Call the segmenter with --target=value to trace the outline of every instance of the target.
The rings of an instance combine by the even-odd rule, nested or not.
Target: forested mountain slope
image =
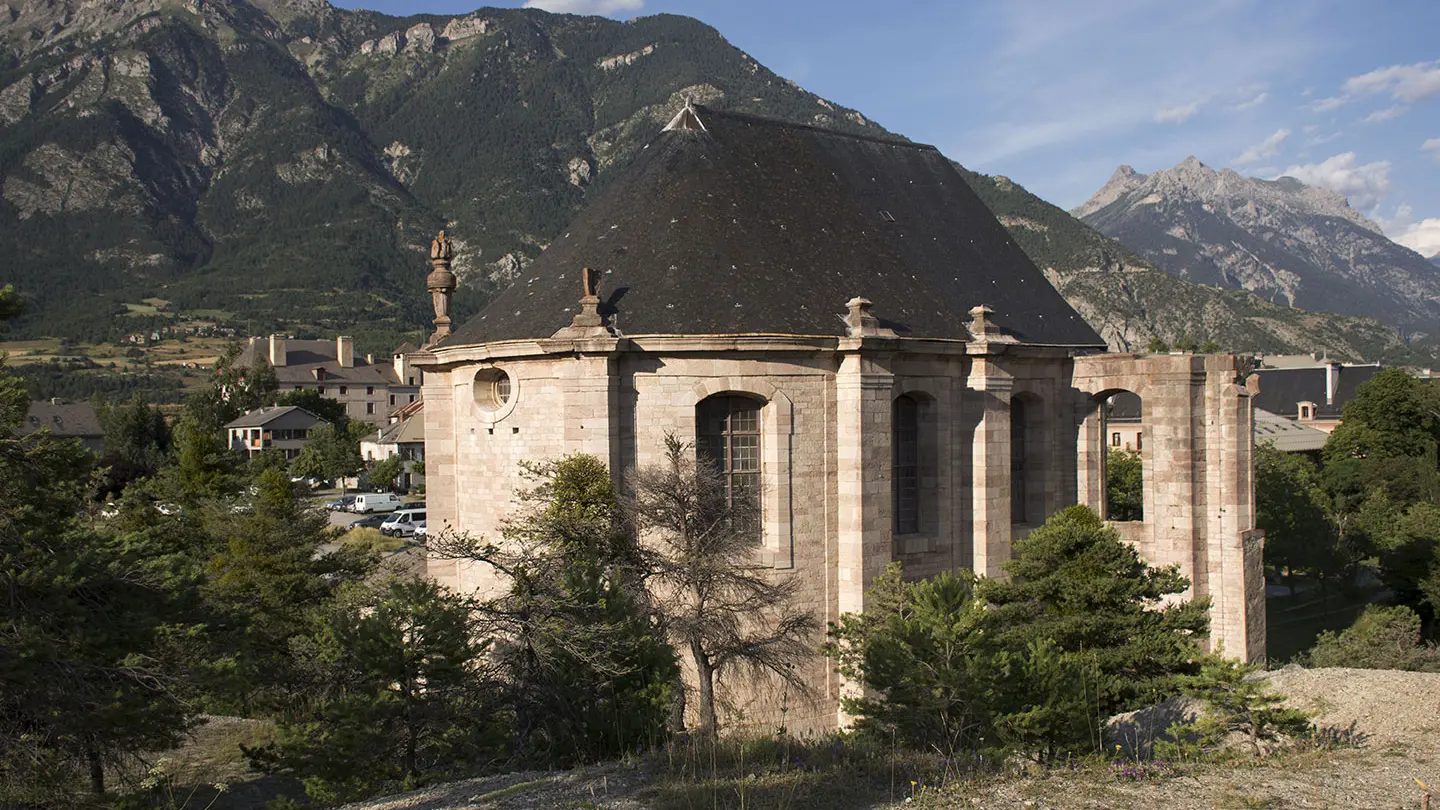
[[[423,328],[430,317],[423,284],[429,238],[443,226],[454,241],[462,283],[455,314],[462,321],[561,231],[591,190],[649,140],[686,97],[717,107],[859,132],[885,132],[858,112],[829,103],[766,69],[705,24],[663,14],[626,23],[525,9],[401,17],[337,9],[320,0],[12,0],[0,12],[0,280],[16,283],[32,301],[15,334],[114,340],[126,327],[123,303],[159,297],[173,310],[229,319],[241,332],[352,333],[371,349]],[[1150,337],[1212,339],[1229,349],[1307,350],[1319,347],[1347,357],[1401,351],[1400,343],[1375,323],[1308,316],[1241,294],[1222,293],[1165,277],[1119,246],[1008,181],[966,174],[1026,251],[1116,349],[1143,345]]]

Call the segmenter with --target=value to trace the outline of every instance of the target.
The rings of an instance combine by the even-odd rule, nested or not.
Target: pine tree
[[[431,554],[467,560],[492,568],[510,587],[501,595],[476,606],[486,628],[497,639],[496,654],[505,669],[514,716],[514,750],[521,760],[571,762],[602,758],[656,742],[661,737],[678,679],[675,656],[657,625],[658,616],[644,596],[648,556],[621,520],[611,476],[604,463],[594,456],[580,454],[521,467],[535,486],[518,493],[519,510],[503,527],[501,542],[444,534],[429,541]]]
[[[1190,585],[1175,567],[1153,568],[1140,560],[1138,553],[1090,510],[1079,505],[1062,510],[1025,538],[1015,542],[1015,558],[1005,565],[1009,580],[989,579],[980,582],[979,596],[990,603],[1000,645],[1019,654],[1037,640],[1049,641],[1061,652],[1082,654],[1093,662],[1099,676],[1100,711],[1111,714],[1162,700],[1176,691],[1175,675],[1195,672],[1201,651],[1199,643],[1208,631],[1208,599],[1167,600],[1184,592]]]
[[[328,805],[416,786],[432,778],[452,778],[476,773],[501,752],[503,725],[496,676],[468,604],[431,582],[417,579],[353,586],[330,607],[317,613],[310,629],[296,640],[300,682],[308,687],[302,704],[279,715],[279,737],[273,745],[247,751],[256,765],[268,771],[300,777],[312,799]]]
[[[57,439],[45,431],[23,437],[14,435],[27,400],[16,379],[0,369],[0,570],[0,805],[12,801],[65,807],[79,803],[68,792],[82,773],[95,797],[105,794],[107,769],[139,753],[173,746],[192,722],[183,672],[173,657],[173,638],[183,634],[195,590],[196,572],[173,535],[140,531],[120,532],[94,528],[83,518],[91,491],[91,456],[77,441]]]

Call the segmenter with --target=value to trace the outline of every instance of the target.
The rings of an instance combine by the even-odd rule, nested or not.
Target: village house
[[[1105,514],[1106,402],[1118,392],[1134,394],[1142,417],[1143,519],[1114,525],[1152,563],[1178,565],[1197,595],[1211,599],[1212,639],[1231,656],[1260,661],[1266,652],[1261,533],[1254,529],[1251,403],[1241,364],[1233,356],[1106,354],[1104,342],[1058,294],[938,149],[901,140],[852,135],[687,105],[627,167],[616,174],[512,286],[469,322],[450,333],[451,250],[442,234],[431,247],[437,332],[413,360],[423,370],[430,525],[496,539],[522,481],[519,464],[583,451],[604,459],[622,490],[630,470],[659,463],[671,431],[719,466],[731,484],[758,490],[765,565],[800,582],[800,605],[823,623],[866,608],[869,588],[892,561],[913,578],[961,568],[999,577],[1016,541],[1066,505],[1085,504]],[[802,731],[825,731],[844,724],[839,674],[819,655],[800,666],[818,695],[802,699],[766,685],[730,686],[736,716]],[[502,584],[483,566],[434,558],[428,568],[435,580],[459,591],[491,591]]]
[[[389,362],[376,362],[373,356],[356,356],[352,338],[343,336],[332,340],[297,340],[272,334],[268,339],[252,337],[236,363],[242,366],[252,365],[258,358],[267,361],[274,369],[280,391],[314,390],[322,396],[342,403],[349,418],[380,426],[387,424],[391,411],[419,400],[422,372],[411,364],[406,354],[415,347],[406,344],[396,351]]]
[[[48,430],[57,437],[78,440],[87,449],[99,456],[104,454],[104,430],[92,405],[88,402],[70,403],[58,398],[30,402],[25,418],[16,431],[21,436],[32,434],[43,429]]]
[[[1370,379],[1381,370],[1380,364],[1352,364],[1313,355],[1292,356],[1258,356],[1259,366],[1254,372],[1259,381],[1260,392],[1256,398],[1256,406],[1327,434],[1340,425],[1343,405],[1353,399],[1359,386]]]
[[[367,465],[396,456],[401,458],[401,471],[395,486],[402,491],[413,491],[424,485],[424,471],[425,426],[423,399],[396,409],[390,416],[390,423],[361,441],[360,452]]]
[[[268,451],[281,452],[287,460],[295,458],[308,441],[310,431],[326,421],[304,409],[296,406],[269,406],[253,410],[226,424],[229,448],[243,452],[250,458]]]

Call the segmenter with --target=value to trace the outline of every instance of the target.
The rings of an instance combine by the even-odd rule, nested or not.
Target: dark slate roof
[[[1338,377],[1333,404],[1326,403],[1326,367],[1259,369],[1255,372],[1259,377],[1260,391],[1255,400],[1256,407],[1287,416],[1297,416],[1299,402],[1307,401],[1315,403],[1315,416],[1322,418],[1339,416],[1344,404],[1354,398],[1358,387],[1381,370],[1378,366],[1343,366],[1338,367]]]
[[[1107,419],[1117,422],[1139,422],[1142,417],[1142,399],[1137,395],[1128,391],[1122,391],[1114,394],[1107,400]]]
[[[1023,342],[1103,348],[1104,342],[1052,287],[944,156],[932,146],[847,134],[696,107],[705,130],[665,130],[602,189],[565,231],[488,307],[443,342],[447,346],[504,340],[543,338],[570,324],[582,293],[581,270],[588,265],[600,273],[602,311],[622,334],[743,334],[844,335],[845,302],[856,295],[871,299],[882,325],[908,337],[966,339],[969,308],[989,304],[996,324]]]
[[[77,438],[94,438],[103,437],[104,432],[93,407],[89,402],[67,403],[50,400],[31,402],[24,420],[17,430],[18,435],[25,435],[48,428],[54,436]]]
[[[284,384],[340,384],[400,386],[392,364],[388,362],[367,363],[363,357],[355,357],[351,366],[346,367],[339,365],[336,341],[286,339],[286,365],[273,368],[278,382]],[[251,366],[259,359],[269,359],[268,342],[261,340],[248,344],[234,363],[240,366]],[[318,367],[325,370],[325,380],[318,380],[315,371]]]
[[[297,412],[304,417],[309,417],[311,424],[318,424],[325,421],[306,410],[297,406],[274,406],[258,408],[242,415],[223,427],[228,428],[263,427],[281,418]]]

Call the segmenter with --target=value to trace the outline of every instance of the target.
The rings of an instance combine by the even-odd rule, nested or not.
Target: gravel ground
[[[1167,775],[1137,780],[1118,777],[1105,767],[1002,778],[954,785],[900,802],[848,803],[845,808],[964,808],[1033,810],[1168,809],[1197,808],[1299,810],[1330,808],[1389,810],[1420,807],[1422,792],[1415,779],[1440,787],[1440,674],[1348,669],[1307,670],[1289,666],[1268,675],[1279,691],[1289,696],[1291,705],[1316,712],[1319,725],[1346,728],[1353,722],[1365,737],[1361,747],[1331,751],[1301,750],[1254,761],[1244,756],[1231,763],[1185,766]],[[559,808],[650,810],[672,806],[656,803],[649,773],[617,764],[560,773],[521,773],[455,783],[349,806],[350,810],[537,810]],[[810,807],[802,795],[792,794],[774,807]],[[716,807],[741,806],[721,795]],[[743,806],[759,810],[772,804],[753,801]]]

